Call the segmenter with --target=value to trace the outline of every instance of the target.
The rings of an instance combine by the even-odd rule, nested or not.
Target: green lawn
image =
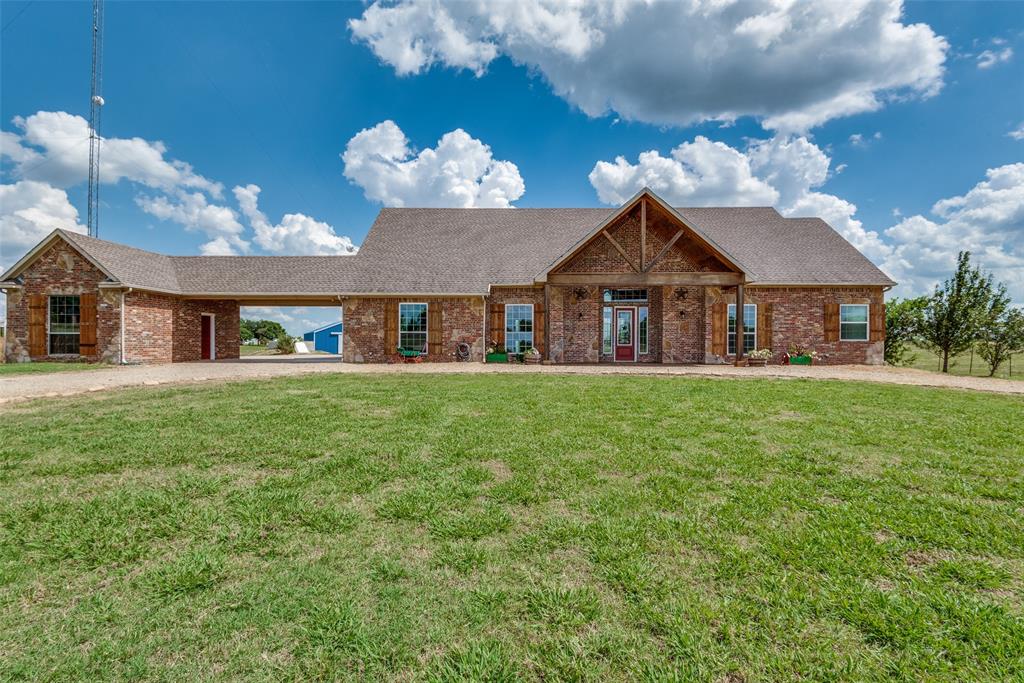
[[[268,350],[265,346],[259,345],[240,345],[240,356],[259,355],[267,355],[277,353],[273,350]]]
[[[981,356],[975,354],[972,363],[970,351],[967,353],[949,360],[949,370],[950,374],[967,376],[986,377],[990,374],[988,368]],[[936,372],[941,372],[941,357],[931,351],[922,348],[914,347],[911,352],[917,357],[908,367]],[[1014,354],[1012,368],[1012,376],[1010,375],[1011,367],[1009,362],[1003,364],[994,376],[1003,379],[1011,378],[1017,380],[1024,380],[1024,354]]]
[[[112,367],[108,364],[77,362],[46,362],[12,363],[0,362],[0,377],[12,375],[46,373],[105,368]]]
[[[208,679],[565,680],[1022,680],[1024,662],[1024,399],[1010,396],[858,383],[634,377],[335,375],[183,388],[137,390],[7,407],[0,428],[0,680]]]

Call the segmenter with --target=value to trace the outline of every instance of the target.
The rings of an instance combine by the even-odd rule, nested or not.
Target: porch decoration
[[[755,366],[762,367],[766,365],[773,355],[772,349],[766,348],[757,350],[753,350],[747,354],[748,366]]]
[[[542,359],[539,351],[536,348],[532,347],[523,351],[522,355],[524,363],[531,364],[540,364]]]
[[[816,351],[791,345],[786,355],[787,363],[791,365],[805,365],[810,366],[817,359],[819,354]]]
[[[506,352],[500,349],[494,344],[490,344],[486,350],[485,359],[485,363],[508,363],[508,357]]]
[[[409,363],[418,363],[422,362],[423,358],[426,354],[420,351],[412,349],[407,349],[402,347],[398,347],[397,352],[402,362]]]

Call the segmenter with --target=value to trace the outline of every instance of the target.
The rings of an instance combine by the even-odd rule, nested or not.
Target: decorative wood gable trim
[[[714,255],[744,281],[747,269],[706,235],[688,222],[673,208],[656,195],[648,188],[644,188],[617,210],[612,213],[588,234],[560,256],[535,278],[535,283],[552,282],[569,274],[552,273],[577,255],[596,238],[603,234],[626,260],[632,270],[639,275],[647,275],[657,261],[664,257],[684,234],[692,238],[699,245]],[[679,224],[680,230],[653,260],[646,261],[648,201],[652,203],[662,210],[671,219]],[[626,250],[608,233],[608,227],[638,207],[640,211],[640,233],[641,245],[640,262],[638,265],[626,255]],[[736,278],[729,278],[731,284]]]

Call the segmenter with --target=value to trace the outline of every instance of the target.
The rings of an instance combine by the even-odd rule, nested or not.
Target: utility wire
[[[5,23],[0,32],[1,33],[5,32],[33,3],[33,0],[29,0],[9,21]]]

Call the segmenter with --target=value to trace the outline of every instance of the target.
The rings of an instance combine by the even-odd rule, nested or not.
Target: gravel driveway
[[[57,397],[129,387],[221,381],[231,381],[319,373],[478,373],[604,374],[624,374],[702,376],[729,378],[752,378],[763,377],[833,379],[954,388],[1013,394],[1024,394],[1024,381],[955,376],[910,369],[869,366],[771,366],[760,368],[737,368],[730,366],[638,366],[585,365],[533,366],[472,363],[433,363],[382,365],[348,364],[321,356],[261,356],[233,360],[140,366],[111,367],[104,369],[0,377],[0,403],[43,397]]]

